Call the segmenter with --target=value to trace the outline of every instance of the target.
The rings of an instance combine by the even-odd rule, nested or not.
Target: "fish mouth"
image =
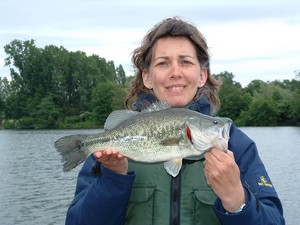
[[[226,123],[225,124],[221,132],[222,133],[222,137],[226,140],[230,139],[229,138],[229,134],[232,123],[232,121],[230,120]]]

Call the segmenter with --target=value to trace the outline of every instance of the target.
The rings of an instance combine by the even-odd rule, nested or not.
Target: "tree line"
[[[277,80],[269,82],[265,82],[257,79],[250,82],[244,89],[239,82],[234,81],[234,75],[228,72],[224,72],[217,75],[215,77],[222,79],[223,83],[221,87],[219,95],[221,103],[221,109],[219,113],[220,116],[225,116],[230,117],[238,126],[300,126],[300,80],[296,79],[279,81]],[[300,78],[299,74],[295,78]]]
[[[114,110],[124,108],[124,100],[132,76],[126,76],[122,65],[115,66],[114,61],[109,61],[94,54],[90,56],[81,51],[72,52],[64,48],[51,45],[39,49],[35,44],[34,40],[14,40],[3,47],[7,56],[4,64],[9,67],[11,79],[0,78],[0,125],[4,128],[34,128],[38,129],[69,128],[81,128],[102,127],[108,114]],[[254,80],[243,88],[240,83],[235,81],[232,73],[226,71],[213,76],[223,81],[219,94],[221,102],[221,108],[218,115],[229,117],[239,126],[300,126],[300,82],[297,78],[290,80],[266,82],[259,80]]]

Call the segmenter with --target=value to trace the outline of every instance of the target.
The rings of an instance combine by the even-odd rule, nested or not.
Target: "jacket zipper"
[[[170,225],[179,225],[180,223],[180,205],[181,179],[181,170],[178,175],[176,177],[172,177],[171,180],[171,199],[170,216]]]

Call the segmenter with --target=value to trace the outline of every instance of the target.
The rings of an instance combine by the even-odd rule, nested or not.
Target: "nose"
[[[173,63],[171,69],[171,75],[170,77],[174,79],[177,79],[182,77],[183,76],[182,73],[180,66],[178,63]]]

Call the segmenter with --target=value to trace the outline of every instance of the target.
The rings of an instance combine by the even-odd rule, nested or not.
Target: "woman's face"
[[[199,61],[198,61],[195,47],[187,37],[165,37],[160,39],[159,39],[153,47],[151,64],[149,70],[144,70],[142,76],[144,85],[149,89],[153,89],[155,95],[159,101],[167,101],[171,107],[183,107],[192,101],[199,87],[202,87],[205,83],[207,79],[207,71],[204,69],[201,70]]]

